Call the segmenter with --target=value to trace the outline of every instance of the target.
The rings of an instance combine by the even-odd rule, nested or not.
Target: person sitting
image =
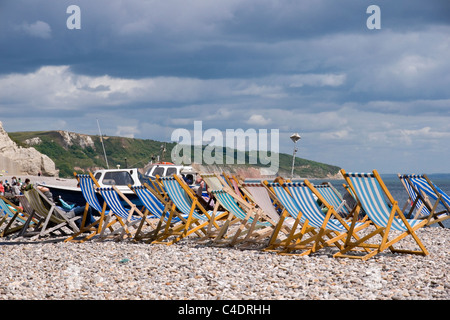
[[[66,202],[59,196],[60,197],[55,198],[54,202],[57,207],[66,213],[68,218],[71,218],[77,216],[83,217],[85,211],[85,207],[81,206],[77,206],[74,204],[69,204]],[[87,226],[95,222],[95,220],[93,216],[91,207],[89,206],[87,211],[86,214],[86,220],[84,224],[86,226]],[[81,228],[82,218],[81,219],[77,219],[75,222],[78,227]]]
[[[50,202],[56,205],[60,210],[62,212],[66,213],[66,217],[70,219],[76,216],[83,216],[85,209],[86,208],[82,206],[70,205],[59,196],[59,197],[54,198],[52,193],[51,193],[50,189],[42,185],[37,185],[36,188],[44,194]],[[91,208],[89,206],[86,217],[85,225],[89,225],[95,221],[94,217],[93,217]],[[31,184],[30,179],[27,178],[24,183],[22,190],[25,191],[33,189],[33,184]],[[81,225],[82,219],[77,219],[75,222],[80,229]]]

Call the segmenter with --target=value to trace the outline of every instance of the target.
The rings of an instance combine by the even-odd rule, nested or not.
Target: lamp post
[[[295,157],[296,153],[298,150],[296,145],[297,141],[301,139],[301,136],[297,133],[295,133],[291,135],[290,138],[294,143],[293,157],[292,162],[291,177],[292,179],[294,175],[294,171]]]

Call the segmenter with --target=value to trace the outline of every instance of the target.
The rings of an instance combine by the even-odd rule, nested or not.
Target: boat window
[[[162,167],[159,167],[155,168],[152,174],[155,178],[157,176],[155,175],[164,176],[164,168]]]
[[[127,185],[129,184],[134,185],[134,181],[129,172],[125,171],[116,171],[114,172],[106,172],[103,179],[103,184],[108,185]]]
[[[175,174],[177,173],[177,169],[172,167],[168,167],[170,168],[167,168],[166,176],[172,176],[170,175]]]
[[[101,176],[101,172],[97,172],[94,177],[95,177],[95,178],[98,182]]]

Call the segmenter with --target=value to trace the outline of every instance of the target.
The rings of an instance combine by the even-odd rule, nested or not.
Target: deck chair
[[[50,234],[54,234],[56,230],[63,235],[68,235],[65,229],[69,231],[71,234],[79,232],[79,228],[74,222],[82,217],[76,216],[68,218],[66,212],[59,208],[52,202],[35,186],[31,189],[23,192],[27,199],[37,215],[44,219],[42,227],[37,235],[32,236],[32,239],[43,237]]]
[[[141,202],[144,206],[147,214],[151,214],[159,220],[154,232],[141,235],[142,225],[143,221],[136,232],[136,236],[141,240],[148,242],[152,242],[157,238],[160,231],[165,230],[166,233],[175,233],[179,232],[184,228],[183,221],[177,216],[170,216],[169,211],[170,213],[171,202],[163,198],[161,193],[156,190],[161,188],[156,189],[152,186],[146,183],[141,186],[134,186],[130,185],[128,186],[138,197]]]
[[[340,194],[329,181],[325,183],[320,185],[314,185],[315,189],[326,199],[327,203],[331,205],[336,211],[340,215],[345,218],[350,217],[353,211],[347,204]]]
[[[286,239],[299,225],[299,221],[290,215],[290,214],[267,186],[260,182],[261,183],[242,183],[240,188],[243,194],[265,212],[276,224],[276,225],[267,243],[267,247],[263,250],[268,251],[273,251],[282,243],[282,239]],[[313,227],[307,231],[309,232],[313,231]]]
[[[289,207],[292,213],[297,212],[296,215],[301,215],[301,221],[304,227],[314,227],[317,232],[305,241],[301,242],[302,239],[297,239],[293,237],[287,241],[281,254],[292,254],[292,251],[301,250],[300,255],[307,255],[316,252],[326,246],[334,245],[339,249],[343,248],[342,242],[349,241],[352,237],[358,239],[357,232],[368,227],[369,222],[358,222],[356,214],[351,221],[345,221],[326,200],[308,179],[302,183],[284,183],[282,188],[278,187],[274,189],[281,202],[287,207]],[[323,212],[315,197],[319,200],[326,209],[326,213]],[[299,235],[304,237],[305,231]]]
[[[437,223],[442,227],[446,227],[441,223],[450,218],[450,197],[431,181],[425,174],[421,175],[404,175],[398,174],[398,176],[408,193],[410,202],[412,204],[409,212],[406,217],[410,218],[415,208],[416,213],[413,219],[426,219],[431,213],[433,218],[429,221],[428,226]],[[443,209],[432,213],[432,201],[438,202]],[[440,201],[437,200],[440,196]]]
[[[219,228],[217,222],[227,216],[228,212],[218,210],[217,203],[214,210],[206,210],[201,204],[191,188],[177,175],[169,177],[161,177],[157,176],[157,181],[159,181],[172,202],[169,217],[166,226],[170,225],[172,217],[176,216],[181,220],[184,226],[182,230],[169,230],[167,227],[152,243],[164,244],[171,245],[194,233],[198,235],[201,240],[209,238],[213,236],[213,232]],[[173,236],[172,240],[165,241]]]
[[[226,174],[210,173],[201,173],[200,175],[206,183],[209,191],[213,199],[217,199],[220,195],[224,198],[218,203],[228,211],[233,210],[222,226],[214,240],[215,244],[221,244],[236,245],[240,242],[244,242],[249,243],[251,238],[254,239],[250,242],[256,242],[262,238],[264,233],[260,232],[262,227],[269,227],[274,222],[256,223],[257,220],[266,215],[256,211],[254,202],[249,197],[249,193],[243,193],[240,189],[236,179],[232,177],[226,178]],[[234,235],[230,235],[229,231],[235,223],[240,225]],[[236,208],[233,200],[229,199],[230,196],[235,198],[236,201],[241,204],[241,208],[238,203]],[[255,225],[249,224],[249,221],[255,221]],[[245,238],[239,238],[239,236],[247,235]],[[225,191],[226,195],[218,191]],[[258,231],[252,235],[256,228]],[[225,240],[229,238],[232,240]],[[228,201],[228,207],[226,207]],[[258,232],[260,235],[258,238]]]
[[[29,217],[26,222],[24,226],[19,233],[18,237],[30,237],[36,235],[40,232],[39,230],[45,220],[44,218],[39,216],[33,208],[27,198],[23,193],[22,195],[15,196],[19,200],[19,204],[22,209]],[[32,221],[37,221],[32,230],[30,230],[29,226]]]
[[[23,228],[27,229],[29,227],[37,226],[38,221],[25,211],[21,208],[17,206],[3,196],[0,196],[0,214],[4,216],[0,219],[0,227],[4,225],[6,226],[0,231],[0,237],[4,237],[13,234],[17,232],[21,232]]]
[[[225,244],[231,246],[238,246],[242,248],[246,245],[258,243],[265,238],[269,237],[276,225],[279,219],[275,222],[262,210],[254,205],[247,202],[230,190],[223,189],[221,190],[212,190],[211,193],[215,198],[230,214],[228,218],[222,227],[214,241],[217,244]],[[236,230],[231,230],[230,225],[237,223]],[[225,238],[228,233],[232,232]],[[259,245],[267,245],[259,243]]]
[[[200,173],[200,175],[206,183],[209,191],[212,190],[226,190],[227,192],[231,192],[231,194],[235,195],[246,201],[250,203],[254,202],[248,192],[246,193],[241,190],[242,183],[236,176],[228,175],[224,173],[220,174],[216,173]]]
[[[102,197],[107,205],[109,207],[115,218],[113,223],[120,223],[121,227],[115,230],[111,233],[107,235],[109,237],[117,235],[114,239],[118,240],[122,240],[126,238],[132,238],[135,240],[140,240],[140,233],[136,234],[138,230],[142,230],[144,223],[152,230],[147,232],[151,232],[156,229],[156,222],[152,215],[150,216],[144,213],[115,186],[104,188],[98,188],[96,189]],[[104,228],[100,234],[100,239],[104,239],[105,235],[103,234]],[[107,227],[111,227],[111,222],[106,221]],[[128,206],[126,208],[123,202]]]
[[[392,196],[376,170],[371,173],[347,173],[342,168],[341,173],[354,194],[356,195],[358,201],[375,227],[375,230],[353,243],[347,241],[345,248],[334,256],[341,257],[357,258],[362,260],[366,260],[387,249],[394,253],[405,253],[423,255],[428,255],[427,250],[417,235],[416,231],[427,224],[432,216],[431,214],[426,220],[407,219]],[[393,245],[410,235],[420,249],[415,251],[411,250],[396,249]],[[369,250],[364,256],[358,255],[349,255],[346,253],[357,247],[365,248]],[[382,236],[380,243],[368,243],[367,241],[378,235]],[[394,232],[398,232],[392,240],[389,240],[389,236]]]
[[[106,210],[107,208],[106,203],[100,204],[95,189],[95,183],[89,174],[79,174],[73,173],[78,181],[82,194],[86,201],[84,214],[83,215],[80,231],[71,236],[65,240],[66,242],[71,241],[84,242],[100,234],[104,225],[105,219],[111,212]],[[89,207],[94,210],[98,212],[99,218],[94,222],[87,226],[85,224],[86,217]],[[82,238],[79,238],[79,236],[88,231],[93,231]]]

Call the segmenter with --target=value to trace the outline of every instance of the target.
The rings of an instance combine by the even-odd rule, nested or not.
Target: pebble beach
[[[426,257],[407,254],[394,254],[386,251],[364,262],[356,259],[333,258],[334,248],[325,248],[309,256],[283,256],[276,253],[214,246],[209,243],[198,244],[193,237],[185,239],[172,246],[147,244],[129,241],[91,241],[83,243],[63,242],[64,238],[48,238],[32,241],[26,238],[0,238],[0,245],[0,299],[5,300],[183,300],[389,300],[448,300],[450,296],[450,278],[446,271],[450,263],[450,229],[435,227],[425,227],[416,232],[430,253]],[[406,249],[414,244],[408,236],[402,243]],[[73,183],[72,179],[55,181],[45,178],[46,182]],[[33,183],[44,181],[43,177],[29,177]]]

